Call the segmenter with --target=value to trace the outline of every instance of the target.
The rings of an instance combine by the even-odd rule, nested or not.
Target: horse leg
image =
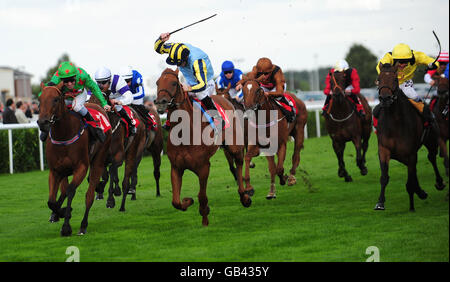
[[[449,161],[448,152],[445,140],[443,138],[439,138],[440,156],[444,158],[444,166],[446,170],[446,175],[449,176]]]
[[[274,156],[266,156],[271,177],[271,181],[270,190],[267,196],[266,195],[266,199],[270,200],[271,199],[276,198],[275,178],[276,172],[276,168],[274,158]]]
[[[245,161],[245,175],[244,180],[246,184],[245,191],[252,197],[254,193],[254,189],[250,183],[250,167],[251,159],[256,156],[258,155],[259,151],[258,147],[255,145],[248,145],[248,149],[244,159]]]
[[[208,226],[209,224],[208,215],[210,211],[210,209],[208,205],[208,200],[206,191],[207,189],[207,182],[209,174],[210,168],[210,164],[208,161],[198,172],[197,174],[199,178],[200,189],[198,194],[199,206],[199,212],[202,217],[202,225],[204,226]]]
[[[172,164],[171,171],[172,195],[172,205],[177,209],[184,211],[186,211],[188,207],[192,205],[195,201],[191,198],[184,198],[181,203],[180,198],[182,181],[182,177],[184,173],[184,169],[178,169],[173,167],[173,165]]]
[[[114,161],[110,166],[109,168],[110,180],[108,192],[108,198],[106,203],[106,207],[109,208],[114,208],[115,206],[115,200],[114,196],[115,194],[114,187],[116,183],[117,176],[118,170],[117,164]]]
[[[108,181],[109,177],[109,173],[107,168],[106,165],[102,175],[102,179],[97,186],[95,190],[97,193],[96,200],[100,200],[104,199],[103,195],[104,191],[104,189]]]
[[[415,211],[414,204],[414,192],[418,195],[420,199],[426,199],[427,197],[427,193],[423,190],[420,188],[419,183],[417,177],[417,171],[416,167],[417,163],[417,154],[410,156],[408,164],[408,179],[406,184],[406,188],[409,195],[410,207],[410,211]]]
[[[370,130],[372,130],[370,125],[370,127],[368,130],[368,134],[363,135],[362,140],[362,166],[365,168],[361,172],[362,175],[367,175],[368,171],[367,172],[367,167],[365,166],[366,162],[366,154],[368,149],[370,137]]]
[[[386,149],[382,147],[379,147],[379,157],[381,173],[380,180],[381,189],[379,197],[378,202],[375,207],[374,210],[385,210],[385,205],[384,207],[385,199],[385,189],[389,181],[389,176],[388,172],[389,168],[390,154],[389,150]]]
[[[245,191],[243,183],[242,173],[243,167],[243,150],[238,148],[238,150],[237,151],[233,153],[233,159],[235,163],[236,167],[237,180],[238,188],[238,192],[240,196],[240,200],[243,206],[246,207],[250,207],[250,206],[252,202],[251,197],[254,194],[247,191]],[[254,192],[253,189],[252,192]]]
[[[362,151],[362,148],[361,139],[359,136],[355,138],[354,137],[352,141],[355,147],[356,153],[356,162],[358,167],[359,167],[361,175],[366,175],[367,173],[367,168],[365,167],[361,151]]]
[[[340,177],[344,177],[346,183],[347,182],[351,182],[352,180],[351,176],[348,173],[345,168],[344,158],[345,142],[340,142],[333,140],[333,147],[338,160],[338,165],[339,167],[338,172],[338,176]]]
[[[125,167],[124,178],[122,182],[122,202],[119,211],[124,212],[125,210],[125,206],[126,198],[128,194],[130,187],[130,178],[133,172],[134,168],[134,161],[132,157],[130,156],[135,155],[130,152],[130,151],[127,153],[127,157],[125,163]]]
[[[288,176],[284,174],[284,163],[286,155],[286,143],[282,143],[279,148],[277,155],[278,159],[278,161],[276,169],[276,173],[278,176],[280,181],[280,185],[285,185],[288,178]]]
[[[100,178],[103,174],[104,168],[103,162],[104,164],[104,155],[106,154],[106,150],[102,151],[104,152],[99,152],[94,161],[91,163],[89,173],[90,181],[88,189],[86,193],[85,200],[85,212],[83,217],[78,235],[83,235],[87,233],[88,220],[89,212],[94,200],[95,191],[95,187],[97,187]]]
[[[236,173],[236,168],[234,166],[234,162],[233,157],[230,152],[228,152],[225,148],[224,153],[226,158],[229,166],[229,169],[233,176],[236,182],[238,181]]]
[[[72,201],[75,195],[76,189],[81,183],[85,177],[88,169],[86,165],[85,164],[81,164],[74,173],[73,176],[71,183],[68,186],[66,191],[67,195],[67,206],[65,210],[65,214],[64,221],[61,231],[61,236],[69,236],[72,234],[72,230],[70,224],[71,213],[72,209],[71,207]],[[85,162],[88,163],[88,161]]]
[[[160,153],[161,151],[158,152],[157,150],[152,150],[153,168],[153,173],[156,183],[156,196],[159,197],[160,195],[160,184],[159,186],[160,174],[161,157]]]
[[[290,170],[290,174],[288,180],[288,186],[292,186],[296,184],[297,182],[295,175],[296,174],[296,170],[299,165],[300,161],[300,151],[303,147],[303,142],[304,138],[303,133],[304,135],[303,130],[301,130],[297,129],[297,131],[294,141],[295,139],[294,150],[292,156],[292,167]]]
[[[428,156],[427,154],[428,159],[432,165],[433,167],[436,179],[435,188],[440,191],[444,189],[445,185],[439,171],[438,166],[437,168],[436,158],[438,151],[438,145],[433,142],[430,142],[433,144],[425,144],[428,150]],[[441,137],[440,139],[439,137],[439,143],[440,141]],[[447,168],[448,170],[448,164],[447,166],[446,170]]]
[[[48,203],[47,203],[49,208],[52,212],[50,217],[49,222],[58,222],[60,217],[65,217],[63,216],[65,215],[60,213],[60,208],[62,204],[62,202],[60,203],[56,201],[56,198],[60,183],[63,178],[56,173],[55,171],[51,170],[50,169],[49,176],[49,194]],[[63,198],[61,197],[63,193],[61,191],[60,199]],[[66,180],[67,182],[67,177]]]

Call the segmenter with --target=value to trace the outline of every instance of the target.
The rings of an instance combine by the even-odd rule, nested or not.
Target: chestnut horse
[[[277,129],[276,136],[272,136],[266,131],[266,137],[275,138],[277,142],[276,152],[278,157],[278,163],[275,165],[274,155],[266,155],[271,176],[271,183],[270,190],[266,198],[271,199],[276,198],[275,179],[275,175],[279,176],[281,186],[285,184],[287,179],[289,186],[296,184],[296,177],[295,179],[296,170],[300,162],[300,151],[303,147],[304,137],[304,130],[307,120],[307,113],[305,105],[301,100],[291,93],[285,92],[295,101],[298,111],[294,122],[288,123],[279,107],[272,98],[269,98],[264,95],[264,91],[257,80],[253,79],[245,79],[241,81],[243,94],[244,106],[247,116],[249,113],[252,115],[259,111],[265,111],[265,120],[260,125],[256,116],[256,125],[249,119],[249,132],[251,127],[256,130],[256,140],[248,140],[248,150],[245,156],[245,174],[246,190],[251,190],[250,178],[250,174],[249,170],[251,159],[260,154],[260,149],[265,147],[261,145],[260,134],[261,128],[267,129],[273,126],[277,125]],[[292,157],[292,165],[289,176],[284,174],[284,163],[286,155],[286,147],[289,136],[294,137],[294,149]],[[271,117],[271,111],[276,111],[277,114],[275,118]]]
[[[180,202],[180,197],[182,181],[182,177],[186,169],[193,171],[199,178],[200,190],[198,196],[199,204],[199,211],[202,218],[202,223],[205,227],[209,224],[208,215],[210,210],[208,204],[208,200],[206,192],[208,179],[210,168],[210,159],[218,149],[220,144],[223,144],[224,149],[229,151],[233,158],[237,168],[238,191],[240,196],[240,201],[245,208],[251,206],[251,198],[244,190],[242,178],[243,154],[243,145],[239,145],[237,141],[238,135],[243,133],[239,123],[233,118],[233,126],[227,128],[221,131],[221,138],[218,143],[214,142],[207,143],[204,139],[195,141],[194,132],[199,128],[202,136],[206,135],[213,139],[214,131],[207,133],[211,128],[209,123],[201,122],[195,122],[194,115],[199,114],[198,109],[193,107],[191,100],[183,90],[178,77],[178,68],[175,72],[167,67],[162,73],[157,82],[157,97],[154,103],[159,113],[165,113],[168,109],[167,116],[170,122],[169,136],[167,142],[167,154],[171,164],[171,178],[173,198],[172,199],[172,205],[177,209],[184,211],[195,202],[192,198],[185,198]],[[215,103],[220,105],[225,111],[233,113],[234,109],[231,103],[222,97],[213,94],[212,98]],[[171,115],[181,117],[181,121],[174,121]],[[179,129],[181,126],[183,131],[176,133],[175,128]],[[178,136],[181,139],[187,139],[186,142],[179,142]]]
[[[346,142],[352,141],[356,150],[356,163],[360,170],[361,175],[367,175],[366,159],[365,157],[368,149],[369,141],[372,130],[372,113],[367,101],[363,95],[358,95],[366,113],[365,117],[358,116],[355,105],[345,93],[345,82],[346,80],[344,72],[330,72],[330,79],[332,90],[332,94],[327,112],[325,116],[325,124],[328,133],[332,140],[333,148],[338,160],[338,177],[344,177],[346,182],[351,182],[352,178],[345,169],[344,153]]]
[[[46,143],[46,156],[49,169],[49,195],[48,206],[52,211],[51,222],[58,221],[60,217],[64,217],[64,223],[61,230],[61,236],[70,236],[72,232],[70,221],[72,209],[72,202],[76,189],[83,181],[89,168],[89,186],[85,196],[86,208],[78,235],[84,235],[87,231],[89,211],[94,201],[94,191],[104,170],[104,165],[111,139],[111,130],[107,130],[104,143],[100,143],[85,130],[85,124],[80,115],[68,109],[65,104],[65,97],[61,90],[63,82],[55,86],[45,86],[41,83],[42,93],[39,98],[40,104],[40,110],[38,122],[40,130],[50,133]],[[106,120],[106,114],[100,106],[86,102],[86,107],[95,109],[103,114]],[[61,191],[58,201],[55,201],[59,186]],[[67,207],[61,207],[67,195]],[[73,175],[72,181],[68,183],[69,175]]]
[[[432,109],[439,127],[440,133],[439,148],[440,146],[440,157],[444,158],[444,165],[446,168],[446,175],[449,176],[448,165],[448,155],[447,142],[449,139],[449,127],[448,129],[449,121],[448,119],[449,115],[449,82],[448,78],[439,76],[436,80],[437,84],[437,97],[435,98],[434,105]]]
[[[378,78],[378,88],[380,104],[380,110],[377,127],[378,149],[381,172],[380,182],[381,186],[381,190],[378,202],[374,209],[377,210],[384,210],[385,196],[385,189],[389,181],[388,169],[390,160],[394,159],[402,163],[408,167],[408,176],[406,188],[409,195],[410,211],[414,211],[414,192],[418,195],[420,199],[427,199],[427,193],[420,187],[417,176],[417,152],[423,143],[428,150],[428,159],[432,163],[436,177],[436,182],[435,187],[439,190],[443,190],[445,186],[437,168],[436,159],[438,144],[438,131],[434,126],[426,130],[421,116],[408,99],[399,86],[397,74],[397,65],[385,64],[380,63],[380,72]]]

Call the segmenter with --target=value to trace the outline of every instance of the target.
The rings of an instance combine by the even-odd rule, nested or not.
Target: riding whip
[[[170,35],[186,28],[196,24],[202,22],[211,18],[217,15],[218,14],[214,14],[214,15],[208,17],[201,20],[188,25],[178,29],[169,33],[169,35]]]
[[[438,43],[439,48],[439,52],[438,55],[431,65],[432,66],[434,65],[439,58],[440,56],[441,50],[441,46],[440,41],[436,34],[434,30],[432,32]],[[427,99],[430,92],[433,87],[434,86],[430,86],[430,87],[427,94],[425,98],[425,100]]]

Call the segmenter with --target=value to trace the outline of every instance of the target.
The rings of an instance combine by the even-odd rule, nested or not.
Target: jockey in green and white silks
[[[184,43],[164,43],[169,39],[170,35],[169,33],[163,33],[156,41],[154,47],[155,51],[160,54],[169,54],[169,55],[166,61],[169,65],[177,65],[186,80],[187,84],[183,84],[183,90],[189,93],[189,95],[197,97],[205,106],[209,110],[218,111],[209,95],[215,94],[215,83],[213,79],[214,73],[209,57],[204,51],[190,44]]]

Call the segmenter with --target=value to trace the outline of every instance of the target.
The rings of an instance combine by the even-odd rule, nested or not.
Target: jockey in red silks
[[[324,93],[327,97],[324,104],[322,115],[325,115],[327,111],[331,97],[332,92],[331,87],[330,79],[331,77],[330,73],[339,72],[344,72],[346,77],[345,92],[351,99],[355,103],[358,113],[361,117],[365,116],[364,109],[357,96],[360,92],[360,79],[356,69],[354,68],[350,68],[347,62],[343,59],[342,59],[335,63],[335,67],[331,69],[327,76],[325,82],[326,86],[324,90]]]

